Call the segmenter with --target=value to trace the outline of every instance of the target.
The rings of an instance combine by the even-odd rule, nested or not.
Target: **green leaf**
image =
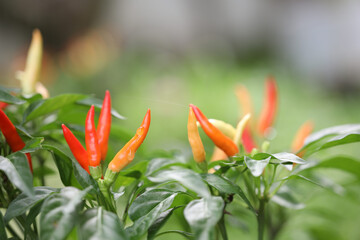
[[[103,100],[102,100],[95,98],[89,97],[84,99],[83,99],[76,102],[78,104],[88,106],[94,105],[95,108],[99,109],[103,108],[102,107]],[[125,119],[125,117],[119,114],[116,110],[112,108],[111,112],[112,116],[113,116],[119,119]]]
[[[210,193],[206,185],[203,181],[199,174],[196,173],[188,169],[184,169],[178,168],[179,169],[174,169],[161,171],[157,173],[154,177],[148,177],[149,180],[153,182],[177,181],[187,188],[195,192],[201,196],[204,197],[209,197]]]
[[[125,233],[117,215],[111,212],[106,211],[101,207],[98,208],[90,209],[84,212],[80,219],[78,234],[79,240],[102,240],[109,239],[124,240],[128,239]]]
[[[1,88],[0,91],[0,101],[3,102],[9,103],[12,104],[21,104],[25,103],[25,101],[18,98],[14,96],[13,96],[9,93],[8,92]]]
[[[223,214],[224,202],[221,197],[215,197],[211,196],[207,198],[203,198],[199,200],[194,200],[187,205],[184,211],[184,215],[186,220],[189,224],[195,235],[195,239],[202,240],[211,240],[215,239],[215,226],[221,218]]]
[[[28,121],[47,114],[52,113],[57,110],[58,110],[67,105],[75,102],[86,97],[86,95],[76,94],[63,94],[44,100],[37,101],[31,104],[25,112],[25,120]]]
[[[43,137],[35,137],[26,142],[26,143],[25,147],[18,152],[26,153],[35,152],[37,150],[42,148],[42,147],[41,143],[45,140],[44,139]]]
[[[42,239],[46,240],[49,239],[56,240],[60,240],[65,239],[74,227],[76,223],[79,212],[82,208],[83,204],[83,198],[90,189],[89,188],[82,191],[72,187],[63,188],[59,193],[53,194],[48,198],[44,201],[41,211],[40,218],[40,240]]]
[[[100,193],[100,190],[97,183],[81,166],[77,163],[73,162],[74,174],[76,179],[83,189],[84,189],[90,186],[92,187],[90,191],[91,192],[97,194],[95,193]]]
[[[30,196],[34,196],[33,181],[28,162],[26,156],[22,153],[17,152],[8,156],[10,159],[0,156],[0,168],[7,176],[14,186],[15,186],[19,189],[24,193]]]
[[[161,170],[165,167],[167,167],[177,165],[185,165],[185,162],[182,162],[181,159],[177,158],[155,158],[157,159],[153,159],[149,162],[146,173],[146,176],[149,176],[154,173]]]
[[[171,234],[175,233],[180,235],[187,239],[191,239],[190,240],[194,239],[193,236],[193,234],[191,233],[186,232],[178,230],[167,230],[169,231],[165,231],[160,233],[155,236],[156,237],[167,234]]]
[[[268,164],[270,160],[271,157],[265,158],[267,159],[259,160],[255,160],[248,157],[246,155],[244,160],[247,167],[250,171],[251,173],[254,177],[258,177],[261,175]]]
[[[25,226],[25,231],[24,235],[26,236],[31,230],[32,232],[31,226],[36,220],[36,218],[40,212],[42,205],[42,201],[31,208],[27,216],[26,215]]]
[[[34,196],[30,196],[23,193],[16,197],[10,204],[6,212],[4,219],[6,223],[10,221],[13,218],[19,216],[23,214],[28,210],[32,208],[39,203],[49,196],[51,194],[55,192],[58,192],[58,189],[56,189],[48,187],[35,187],[34,190]]]
[[[0,213],[0,239],[6,240],[8,239],[7,236],[5,227],[4,218],[1,212]]]
[[[177,195],[176,191],[175,193],[170,191],[159,189],[155,189],[153,190],[147,191],[142,194],[134,200],[134,201],[131,205],[128,212],[129,216],[132,221],[135,221],[144,215],[147,214],[154,208],[162,202],[168,198],[173,198]]]
[[[285,152],[282,152],[273,154],[263,153],[254,154],[253,159],[260,160],[267,159],[265,158],[271,157],[271,162],[276,163],[290,163],[303,164],[307,163],[306,161],[296,155],[292,153]]]
[[[164,194],[160,197],[164,197],[160,201],[156,199],[156,190],[152,190],[146,193],[145,191],[145,196],[138,200],[136,199],[130,207],[129,214],[131,211],[131,218],[136,220],[133,225],[127,228],[126,231],[130,239],[138,239],[148,231],[149,227],[153,224],[160,215],[170,207],[177,193],[171,193],[171,195]],[[140,206],[144,207],[143,211],[139,208]],[[138,216],[142,211],[142,216],[138,218]],[[143,202],[144,200],[148,200],[148,202]],[[137,198],[139,198],[143,195],[141,195]]]
[[[301,209],[305,207],[305,204],[301,203],[298,202],[291,192],[291,189],[285,186],[282,186],[279,190],[271,199],[271,200],[281,206],[292,209]]]
[[[150,227],[148,230],[147,239],[147,240],[151,240],[155,239],[157,233],[160,229],[167,221],[170,217],[175,209],[176,208],[172,208],[168,210],[160,214],[160,215]]]
[[[248,206],[250,210],[255,211],[253,207],[248,199],[240,187],[227,179],[215,174],[203,174],[201,175],[203,179],[203,180],[207,182],[210,185],[215,188],[219,191],[226,194],[238,194],[244,201]]]

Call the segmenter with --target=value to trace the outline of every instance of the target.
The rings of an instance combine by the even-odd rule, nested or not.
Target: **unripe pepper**
[[[109,164],[108,169],[114,172],[118,172],[130,163],[133,159],[137,150],[140,146],[144,140],[146,136],[149,129],[151,118],[151,112],[149,108],[145,116],[141,125],[137,130],[135,136],[120,150]]]
[[[232,156],[239,152],[238,148],[234,142],[228,137],[224,135],[221,131],[211,124],[204,114],[201,112],[199,108],[192,104],[190,104],[190,106],[193,110],[196,117],[207,136],[213,141],[215,145],[224,151],[228,156]]]
[[[108,142],[111,126],[111,97],[109,91],[106,91],[101,110],[97,129],[97,133],[98,143],[100,147],[101,153],[101,160],[105,160],[108,148]]]
[[[25,143],[24,142],[19,135],[14,125],[13,124],[4,112],[0,109],[0,129],[10,147],[13,153],[14,152],[19,151],[25,147]],[[30,154],[31,153],[26,153],[26,155],[31,172],[33,172],[32,164],[32,160]]]
[[[205,160],[205,152],[203,144],[200,137],[196,122],[196,118],[192,109],[191,107],[189,110],[188,122],[187,126],[188,134],[188,138],[192,151],[194,158],[194,160],[198,163],[204,162]]]
[[[258,131],[260,135],[265,136],[267,129],[271,127],[274,121],[277,109],[277,88],[275,79],[271,76],[269,76],[266,81],[266,95],[264,99],[264,105],[259,118],[258,125]]]
[[[87,151],[85,149],[79,141],[74,135],[71,131],[71,130],[67,128],[64,124],[62,124],[63,134],[68,145],[75,158],[84,170],[85,169],[90,175],[89,168],[89,163]]]

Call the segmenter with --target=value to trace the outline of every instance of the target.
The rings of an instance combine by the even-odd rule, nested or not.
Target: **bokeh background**
[[[280,94],[278,118],[275,125],[276,135],[272,142],[271,151],[288,151],[293,136],[300,125],[307,120],[312,120],[317,130],[330,126],[348,123],[360,123],[360,2],[355,0],[332,1],[288,0],[225,0],[221,1],[207,0],[155,0],[151,1],[129,0],[110,1],[90,0],[53,0],[49,1],[33,0],[0,0],[0,84],[10,87],[20,86],[15,77],[16,71],[24,69],[26,55],[33,28],[39,28],[43,34],[45,50],[41,80],[53,96],[64,92],[77,92],[89,94],[102,98],[106,89],[110,89],[113,99],[113,107],[128,119],[114,122],[130,134],[135,131],[148,107],[152,109],[152,125],[145,145],[148,150],[164,149],[171,150],[176,149],[190,157],[190,150],[187,141],[186,128],[188,104],[193,103],[199,106],[207,116],[236,124],[240,111],[234,91],[237,84],[245,84],[251,93],[256,112],[260,111],[263,102],[264,80],[270,73],[277,78]],[[290,211],[291,217],[278,239],[345,239],[360,240],[360,189],[359,178],[341,173],[335,170],[327,170],[319,173],[330,176],[345,188],[345,193],[341,195],[306,184],[308,195],[299,197],[308,207],[304,209]],[[230,233],[230,239],[255,239],[255,220],[245,215],[238,221],[250,222],[246,228],[234,223]],[[358,143],[331,150],[328,154],[345,154],[357,157],[360,152]],[[209,156],[214,146],[204,137],[205,145]]]

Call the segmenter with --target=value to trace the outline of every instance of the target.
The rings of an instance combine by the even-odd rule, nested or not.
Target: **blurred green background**
[[[271,152],[289,151],[294,134],[305,120],[313,120],[316,130],[336,125],[360,122],[359,66],[360,52],[358,27],[359,5],[351,1],[337,4],[301,1],[283,4],[278,1],[225,1],[221,3],[199,1],[195,3],[178,0],[172,5],[163,1],[155,1],[151,4],[138,1],[120,1],[116,3],[109,1],[80,1],[76,4],[69,1],[50,1],[46,3],[35,1],[31,4],[18,0],[10,1],[0,1],[0,61],[1,85],[16,87],[15,72],[24,68],[24,61],[31,36],[32,29],[36,27],[42,31],[45,47],[41,82],[46,86],[52,96],[67,92],[80,92],[102,98],[106,89],[111,91],[114,108],[128,119],[113,122],[130,135],[135,132],[148,108],[152,110],[151,127],[145,143],[146,150],[178,150],[190,158],[191,152],[187,140],[187,125],[188,103],[197,104],[209,118],[220,119],[235,125],[240,117],[240,109],[235,94],[236,84],[244,84],[251,94],[256,113],[260,112],[263,102],[265,77],[272,73],[278,81],[279,95],[278,115],[275,123],[276,135],[271,144]],[[306,203],[307,208],[299,210],[289,210],[290,218],[278,239],[323,239],[360,240],[360,189],[359,178],[333,170],[321,170],[318,174],[328,176],[345,189],[344,194],[339,195],[308,183],[294,183],[294,188],[299,190],[298,198]],[[255,239],[256,228],[255,218],[234,208],[234,216],[228,218],[230,229],[230,239]],[[338,154],[360,157],[359,144],[350,144],[316,155],[320,157]],[[212,143],[201,132],[209,158],[213,148]],[[121,148],[123,143],[111,143],[114,150]],[[175,228],[175,220],[165,228]]]

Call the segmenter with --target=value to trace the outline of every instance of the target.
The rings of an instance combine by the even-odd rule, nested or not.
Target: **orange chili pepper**
[[[13,152],[19,151],[25,147],[25,143],[24,142],[19,135],[15,127],[11,121],[4,112],[0,109],[0,129],[10,147]],[[31,172],[33,172],[32,164],[32,160],[30,154],[31,153],[26,153],[26,155]]]
[[[201,112],[199,108],[192,104],[189,106],[193,109],[194,113],[202,128],[208,137],[213,141],[215,145],[224,151],[227,155],[228,156],[232,156],[239,152],[238,148],[234,142],[228,137],[224,135],[221,131],[211,124],[204,114]]]
[[[107,90],[104,98],[101,110],[97,129],[97,133],[98,143],[100,147],[101,153],[101,160],[105,160],[108,148],[108,142],[111,126],[111,97],[109,91]]]
[[[196,122],[196,118],[192,109],[190,107],[189,111],[188,122],[187,126],[188,132],[188,138],[192,151],[194,158],[196,162],[200,163],[205,161],[205,152],[204,147],[199,134],[198,129]]]
[[[242,85],[238,85],[235,90],[235,93],[237,97],[239,103],[242,109],[242,116],[244,116],[249,113],[253,115],[253,109],[250,95],[246,87]]]
[[[62,124],[63,134],[68,145],[75,158],[84,170],[85,169],[90,175],[89,168],[89,163],[87,151],[85,149],[79,141],[74,135],[71,131],[71,130],[67,128],[64,124]]]
[[[94,106],[92,105],[87,115],[85,125],[85,139],[88,156],[89,165],[93,167],[96,167],[100,165],[101,154],[100,145],[99,147],[96,131],[94,120],[94,114],[95,116],[94,110]]]
[[[107,180],[106,177],[108,173],[108,169],[114,173],[118,172],[128,165],[134,158],[137,150],[140,146],[144,140],[147,134],[150,125],[151,117],[151,113],[149,108],[145,116],[141,125],[137,130],[135,136],[128,142],[126,144],[116,155],[109,164],[107,172],[105,176],[105,181]]]
[[[259,118],[258,127],[258,131],[263,137],[266,133],[266,130],[270,127],[271,127],[275,118],[276,113],[277,109],[277,88],[275,79],[271,76],[269,76],[266,81],[266,95],[264,99],[264,105]]]
[[[304,144],[306,138],[310,135],[313,130],[314,125],[313,122],[309,121],[307,121],[300,127],[296,134],[292,143],[291,149],[293,153],[297,152],[299,153],[296,154],[300,157],[302,157],[303,156],[305,152],[301,151],[301,152],[298,152],[302,148]]]

